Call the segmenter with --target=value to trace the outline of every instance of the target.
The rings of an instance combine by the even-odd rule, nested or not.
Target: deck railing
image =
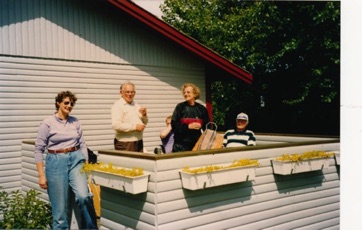
[[[340,186],[339,167],[332,156],[328,161],[328,166],[324,166],[319,170],[288,175],[282,175],[274,174],[271,161],[282,154],[299,153],[316,150],[339,153],[340,145],[338,138],[277,135],[257,135],[257,146],[240,148],[228,148],[212,150],[166,154],[134,153],[125,151],[105,150],[98,151],[99,161],[127,168],[142,167],[149,175],[146,192],[137,194],[130,193],[101,186],[101,227],[112,229],[223,229],[291,229],[301,227],[312,229],[319,229],[323,228],[338,229],[340,214],[339,208],[340,198]],[[255,177],[251,180],[201,189],[192,190],[183,188],[180,172],[186,165],[192,168],[202,167],[208,165],[227,165],[237,159],[257,159],[261,165],[255,168]],[[24,141],[22,145],[23,161],[22,179],[23,189],[39,189],[37,183],[38,178],[33,159],[34,143],[30,141]],[[41,197],[47,200],[47,195],[44,190]]]

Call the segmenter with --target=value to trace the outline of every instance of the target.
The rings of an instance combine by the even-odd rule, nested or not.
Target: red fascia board
[[[194,53],[204,59],[216,66],[231,74],[236,77],[241,79],[248,83],[252,83],[252,74],[246,71],[209,49],[199,43],[195,40],[184,34],[179,31],[150,13],[138,6],[134,3],[127,0],[108,0],[108,1],[133,17],[157,31],[172,40]]]

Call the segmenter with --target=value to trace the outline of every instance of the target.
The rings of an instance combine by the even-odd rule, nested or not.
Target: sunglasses
[[[68,101],[64,102],[65,105],[69,105],[70,103],[70,107],[71,105],[72,107],[76,104],[73,102]]]

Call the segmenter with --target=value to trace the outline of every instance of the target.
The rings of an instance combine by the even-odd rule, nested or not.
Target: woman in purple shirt
[[[56,96],[55,101],[56,112],[50,116],[44,119],[40,125],[35,145],[35,158],[39,179],[39,186],[47,191],[52,208],[53,224],[53,229],[70,229],[70,223],[69,215],[70,211],[70,189],[75,195],[75,200],[81,211],[82,223],[85,226],[79,226],[83,229],[98,229],[96,215],[93,203],[93,196],[89,192],[87,178],[86,174],[80,171],[85,163],[88,159],[87,150],[79,120],[75,117],[69,115],[77,100],[76,96],[71,91],[63,91]],[[47,148],[47,153],[45,161],[45,171],[44,173],[43,154]]]

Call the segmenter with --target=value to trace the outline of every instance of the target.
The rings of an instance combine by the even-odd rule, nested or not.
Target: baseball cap
[[[241,114],[238,114],[236,119],[239,120],[244,120],[248,121],[248,115],[244,113],[239,113]]]

